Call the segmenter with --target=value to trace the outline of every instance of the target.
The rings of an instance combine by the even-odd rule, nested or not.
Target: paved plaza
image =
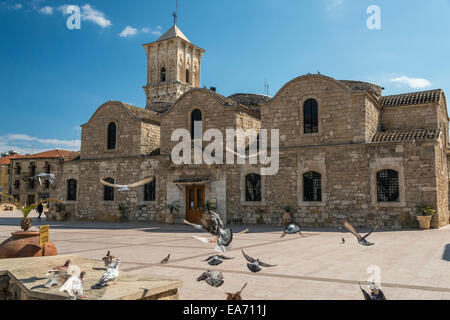
[[[202,261],[216,252],[191,236],[203,234],[190,227],[179,225],[170,226],[153,224],[65,222],[51,222],[51,240],[62,254],[76,255],[101,260],[108,249],[122,260],[121,269],[137,276],[182,280],[184,284],[180,291],[180,299],[192,299],[223,300],[226,292],[235,292],[248,282],[242,297],[247,300],[281,299],[302,300],[363,300],[358,283],[369,279],[368,266],[378,266],[381,271],[381,286],[388,300],[403,299],[450,299],[450,227],[427,231],[411,230],[379,230],[368,239],[376,244],[370,248],[359,245],[353,235],[330,229],[305,228],[305,238],[294,235],[281,239],[281,228],[262,226],[249,226],[250,232],[235,238],[232,250],[227,255],[234,258],[214,268]],[[20,229],[20,213],[0,212],[0,242],[7,239],[11,233]],[[221,288],[212,288],[204,282],[196,282],[197,277],[210,268],[223,271],[225,283]],[[246,262],[241,253],[241,248],[250,256],[278,266],[271,268],[265,268],[260,273],[254,274],[247,269]],[[158,263],[170,253],[171,257],[169,264],[163,266]],[[41,223],[33,218],[34,229],[47,222],[43,219]],[[244,226],[233,226],[235,232],[243,231]],[[346,240],[346,244],[341,244],[342,235]],[[33,211],[32,218],[37,217]]]

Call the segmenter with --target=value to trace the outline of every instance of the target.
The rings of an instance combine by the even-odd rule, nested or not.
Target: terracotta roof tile
[[[11,156],[1,157],[0,160],[0,165],[6,165],[10,164],[11,160],[11,159],[15,159],[16,158],[21,157],[21,155],[9,155]]]
[[[439,103],[442,90],[438,88],[437,90],[433,90],[418,92],[397,95],[385,96],[380,98],[380,102],[383,106],[388,107],[395,106],[416,105],[432,103]]]
[[[76,152],[64,150],[55,149],[57,150],[46,151],[41,153],[31,155],[21,156],[20,156],[14,159],[28,159],[47,158],[59,158],[68,159],[75,158],[79,153],[80,152]]]
[[[129,112],[132,116],[144,122],[151,123],[160,124],[160,120],[158,117],[158,113],[153,111],[138,107],[122,102],[121,102],[123,105]]]
[[[440,130],[409,130],[407,131],[400,130],[396,131],[377,132],[373,138],[372,142],[381,142],[400,141],[423,140],[431,139],[435,139],[439,136]]]

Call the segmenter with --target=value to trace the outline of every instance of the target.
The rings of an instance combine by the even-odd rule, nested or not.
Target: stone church
[[[176,224],[184,220],[197,221],[208,204],[230,224],[280,224],[282,214],[290,206],[294,222],[306,226],[335,226],[346,218],[357,227],[379,224],[384,227],[416,227],[416,207],[425,204],[436,208],[431,225],[436,228],[449,224],[448,116],[445,96],[442,89],[383,97],[381,86],[361,81],[338,80],[319,74],[302,75],[288,82],[272,97],[255,94],[236,94],[226,97],[211,89],[202,88],[200,78],[203,49],[195,45],[175,25],[156,41],[143,45],[147,55],[146,108],[141,108],[117,101],[103,103],[82,127],[81,153],[78,158],[64,163],[53,196],[66,201],[66,210],[72,219],[110,221],[140,221],[165,223],[172,204]],[[248,164],[176,165],[171,160],[171,150],[177,142],[171,141],[172,131],[181,128],[192,130],[193,121],[201,121],[203,130],[215,128],[223,132],[227,129],[279,129],[280,147],[278,175],[262,176],[259,165]],[[155,177],[155,181],[125,194],[100,183],[100,179],[122,185],[129,184],[149,176]]]

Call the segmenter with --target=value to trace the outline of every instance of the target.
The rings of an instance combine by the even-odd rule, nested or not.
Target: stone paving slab
[[[125,223],[50,222],[50,237],[61,254],[74,254],[99,261],[109,249],[123,261],[122,270],[137,277],[147,277],[170,279],[183,281],[184,285],[179,291],[180,299],[224,299],[224,292],[239,290],[245,282],[249,283],[244,293],[244,299],[363,300],[358,283],[368,280],[367,267],[374,265],[381,269],[381,285],[388,299],[450,299],[450,277],[447,276],[450,264],[450,227],[428,231],[380,229],[368,239],[376,244],[371,247],[361,247],[350,233],[341,233],[334,229],[305,228],[306,238],[291,236],[280,239],[282,227],[249,226],[250,232],[237,237],[233,242],[233,248],[227,255],[236,258],[213,268],[201,260],[215,253],[212,248],[192,238],[192,235],[207,236],[188,226],[178,225],[141,224]],[[208,269],[222,270],[226,281],[221,288],[212,288],[203,282],[197,282],[195,278]],[[248,271],[241,249],[252,256],[277,265],[273,268],[266,268],[256,275]],[[0,237],[5,236],[19,228],[10,224],[14,216],[9,212],[9,217],[4,225],[0,213]],[[158,264],[170,252],[172,256],[168,265]],[[248,226],[233,226],[233,230],[239,232]],[[48,222],[33,220],[34,227]],[[347,240],[345,245],[340,244],[341,236]],[[362,233],[367,230],[357,230]]]
[[[120,270],[119,278],[116,280],[117,284],[113,285],[97,290],[91,288],[101,277],[106,270],[102,261],[98,261],[78,256],[68,255],[60,255],[62,256],[13,259],[0,259],[0,271],[4,274],[6,272],[26,288],[28,296],[39,299],[50,300],[59,300],[67,298],[67,294],[59,291],[59,285],[52,288],[45,288],[44,285],[48,280],[45,276],[46,272],[56,266],[63,265],[67,260],[71,260],[72,264],[78,266],[81,270],[87,273],[84,291],[87,300],[134,300],[148,298],[160,294],[176,290],[182,286],[182,282],[177,280],[145,277],[137,277]],[[133,265],[125,265],[125,267],[130,267]]]

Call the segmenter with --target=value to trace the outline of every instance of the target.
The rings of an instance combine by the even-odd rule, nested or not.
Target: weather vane
[[[178,13],[178,0],[176,0],[176,10],[172,15],[174,18],[174,25],[177,25]]]

